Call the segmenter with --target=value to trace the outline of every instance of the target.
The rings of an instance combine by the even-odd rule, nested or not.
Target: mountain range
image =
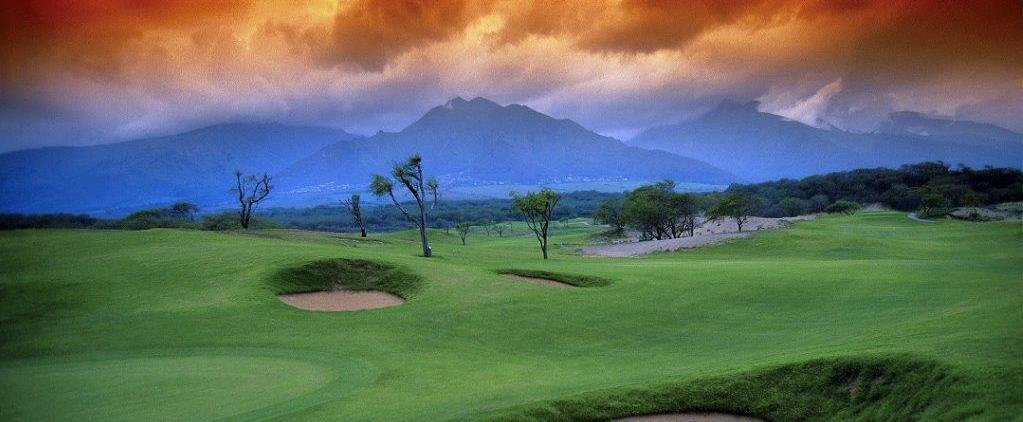
[[[692,120],[646,130],[629,141],[630,145],[666,151],[704,161],[737,175],[745,181],[762,181],[783,178],[796,178],[816,174],[866,167],[897,167],[903,164],[925,161],[936,161],[980,167],[988,165],[1019,168],[1023,163],[1023,135],[993,125],[928,116],[912,112],[896,112],[873,133],[857,133],[814,127],[776,115],[759,111],[757,102],[742,104],[727,101],[705,114]]]
[[[1020,167],[1023,162],[1023,135],[996,126],[906,112],[896,113],[874,133],[855,133],[817,128],[757,110],[759,104],[726,102],[698,118],[647,130],[626,143],[593,132],[571,120],[554,118],[517,103],[503,106],[483,98],[455,99],[432,109],[403,130],[359,137],[338,129],[263,123],[236,123],[215,125],[175,135],[86,147],[48,147],[0,154],[0,212],[83,212],[109,216],[183,200],[211,208],[231,206],[229,193],[235,169],[248,173],[268,173],[274,177],[273,206],[333,202],[343,194],[364,191],[372,173],[387,173],[391,165],[413,153],[422,154],[427,174],[436,176],[445,187],[605,182],[640,182],[669,178],[682,182],[721,185],[737,181],[755,181],[867,167],[892,166],[928,160],[943,160],[950,163]]]

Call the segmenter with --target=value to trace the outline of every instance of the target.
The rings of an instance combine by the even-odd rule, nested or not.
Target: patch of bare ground
[[[764,420],[747,416],[743,416],[720,413],[675,413],[671,414],[660,414],[630,417],[615,420],[625,422],[762,422]]]
[[[544,278],[534,277],[530,277],[512,274],[502,274],[503,277],[513,280],[522,281],[538,285],[560,288],[571,288],[576,286],[562,282]]]
[[[305,293],[286,294],[278,295],[279,300],[293,307],[310,311],[335,312],[352,311],[383,308],[405,304],[405,300],[398,296],[385,292],[371,291],[335,290],[333,291],[325,291]]]
[[[578,250],[580,254],[588,256],[607,257],[632,257],[661,252],[669,252],[700,247],[719,243],[732,239],[749,237],[758,231],[783,228],[796,221],[814,220],[818,215],[806,215],[797,217],[777,218],[751,217],[743,226],[743,231],[739,232],[738,227],[734,220],[704,221],[694,230],[693,236],[670,239],[640,241],[634,236],[630,237],[627,241],[619,243],[582,247]]]

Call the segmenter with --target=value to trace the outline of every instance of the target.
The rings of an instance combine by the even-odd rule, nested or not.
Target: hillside
[[[971,122],[954,122],[912,113],[894,113],[890,122],[874,133],[852,133],[834,129],[819,129],[775,115],[758,111],[758,103],[739,104],[725,101],[717,108],[695,119],[676,124],[649,129],[629,141],[630,145],[662,150],[704,161],[731,172],[748,181],[759,181],[787,177],[791,178],[864,167],[897,167],[903,164],[925,161],[937,161],[981,167],[985,165],[1019,167],[1023,161],[1023,135],[994,126]]]
[[[0,154],[0,208],[5,212],[86,212],[95,213],[114,212],[182,200],[201,202],[223,199],[233,182],[232,173],[237,169],[247,172],[276,172],[325,146],[354,136],[341,130],[313,127],[288,126],[279,124],[238,124],[215,125],[180,134],[104,145],[83,147],[50,147]]]
[[[362,188],[368,182],[370,173],[387,173],[391,164],[413,153],[420,153],[424,158],[426,170],[447,186],[507,183],[549,183],[606,180],[653,180],[668,178],[683,181],[721,184],[734,180],[734,176],[703,162],[663,152],[630,147],[615,139],[599,135],[570,120],[553,118],[518,104],[502,106],[481,97],[468,101],[457,97],[444,105],[433,108],[417,121],[397,133],[381,132],[369,138],[342,142],[327,147],[307,158],[296,163],[280,174],[279,183],[285,190],[311,192]]]

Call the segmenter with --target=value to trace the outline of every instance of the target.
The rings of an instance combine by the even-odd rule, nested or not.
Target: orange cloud
[[[1023,123],[998,109],[1005,99],[1023,97],[1023,4],[1013,0],[937,1],[901,0],[693,0],[569,0],[528,2],[521,0],[387,0],[255,1],[11,0],[0,13],[0,118],[12,109],[44,119],[90,122],[97,130],[132,136],[163,128],[249,116],[302,123],[323,123],[366,131],[398,128],[428,107],[455,95],[485,95],[502,102],[523,102],[611,133],[626,133],[692,113],[725,97],[740,100],[763,98],[775,111],[791,109],[839,79],[843,89],[814,102],[813,114],[853,114],[870,107],[872,120],[894,108],[967,113],[1021,129]]]

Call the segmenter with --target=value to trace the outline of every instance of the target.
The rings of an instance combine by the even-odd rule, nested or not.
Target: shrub
[[[859,210],[860,206],[858,203],[850,201],[840,200],[832,204],[826,208],[826,212],[834,214],[839,213],[847,215],[851,215],[855,213]]]
[[[201,230],[216,231],[239,230],[243,229],[238,214],[234,212],[222,212],[220,213],[203,216],[201,226]],[[280,225],[273,221],[263,218],[257,217],[253,217],[250,222],[250,228],[257,229],[269,229],[280,228]]]
[[[0,214],[0,230],[28,229],[29,228],[86,228],[95,225],[99,220],[84,214],[75,215],[69,214],[42,214],[36,215],[14,214]]]
[[[113,227],[128,230],[143,230],[155,228],[194,228],[196,227],[191,220],[177,215],[170,209],[157,208],[138,211],[131,214],[115,223]]]
[[[810,207],[810,204],[806,201],[796,198],[790,197],[786,197],[778,203],[778,207],[781,211],[782,215],[788,217],[801,215],[806,213]]]

